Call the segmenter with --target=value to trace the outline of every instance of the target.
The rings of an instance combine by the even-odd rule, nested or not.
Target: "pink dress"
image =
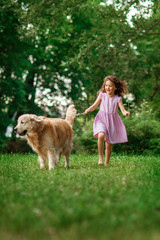
[[[118,104],[122,98],[116,95],[113,97],[109,97],[104,93],[100,92],[100,95],[99,95],[101,99],[100,110],[97,114],[94,121],[93,128],[94,137],[96,138],[98,137],[98,133],[103,132],[105,133],[105,141],[107,140],[108,143],[112,144],[119,143],[128,142],[127,133],[126,134],[126,129],[118,113]]]

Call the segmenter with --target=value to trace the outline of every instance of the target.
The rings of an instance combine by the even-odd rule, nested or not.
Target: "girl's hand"
[[[84,113],[87,114],[90,112],[90,107],[86,109]]]
[[[128,117],[132,116],[129,114],[131,113],[126,111],[122,113],[124,114],[123,115]]]

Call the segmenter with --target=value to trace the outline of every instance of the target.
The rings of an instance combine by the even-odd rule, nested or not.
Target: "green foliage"
[[[126,126],[128,134],[129,142],[126,147],[126,150],[135,152],[144,153],[149,151],[153,153],[158,154],[160,153],[160,144],[159,146],[160,135],[159,122],[157,118],[156,120],[155,114],[148,103],[149,102],[143,101],[140,107],[135,107],[132,115],[131,118],[127,119],[125,118],[123,119],[124,123]]]
[[[92,129],[93,123],[93,118],[88,121],[84,122],[82,118],[78,118],[80,119],[77,119],[77,124],[75,124],[74,129],[73,147],[76,152],[85,152],[91,154],[96,153],[97,151],[97,138],[96,140],[93,136],[93,127]]]
[[[115,0],[112,4],[97,0],[78,1],[74,0],[69,1],[63,0],[58,1],[12,0],[2,0],[0,3],[0,110],[0,118],[4,121],[0,123],[0,142],[4,142],[5,129],[9,124],[13,123],[11,119],[14,113],[17,112],[17,116],[25,112],[34,113],[39,115],[43,114],[53,116],[60,115],[59,111],[61,103],[56,97],[62,96],[69,101],[74,101],[77,109],[81,112],[95,100],[96,93],[99,89],[105,76],[112,74],[116,75],[122,80],[126,79],[129,83],[130,92],[134,94],[136,103],[141,102],[144,98],[152,102],[153,109],[159,118],[159,105],[157,104],[159,95],[159,24],[159,2],[153,0],[144,8],[143,3],[146,1],[128,1],[124,0],[120,1]],[[133,7],[139,12],[132,19],[132,27],[129,23],[127,17]]]
[[[0,110],[1,108],[0,115],[0,145],[4,145],[4,134],[7,126],[11,123],[11,119],[13,115],[21,105],[24,100],[24,94],[25,92],[24,87],[21,82],[22,75],[21,66],[22,68],[21,60],[23,63],[24,57],[22,49],[24,47],[19,37],[18,29],[20,28],[20,24],[18,20],[18,16],[15,11],[15,7],[12,1],[1,1],[0,4]]]
[[[71,155],[70,170],[64,169],[64,158],[54,171],[40,170],[37,160],[37,156],[34,154],[21,155],[23,154],[0,155],[0,182],[1,186],[0,197],[0,210],[1,214],[0,221],[0,238],[16,240],[19,239],[37,239],[41,240],[52,239],[59,239],[63,240],[74,239],[94,240],[101,239],[112,240],[110,239],[125,240],[129,239],[132,240],[143,239],[148,240],[155,239],[160,235],[159,224],[159,211],[160,207],[159,196],[160,164],[160,157],[126,155],[118,154],[114,154],[111,159],[110,167],[98,166],[98,162],[97,155]]]

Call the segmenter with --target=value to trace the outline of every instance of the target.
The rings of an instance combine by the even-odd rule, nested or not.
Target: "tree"
[[[147,1],[139,1],[114,0],[112,4],[107,4],[107,1],[92,0],[50,0],[46,1],[22,0],[2,0],[0,3],[0,43],[0,60],[1,64],[0,79],[0,106],[2,110],[1,116],[4,120],[0,126],[1,134],[4,135],[5,129],[15,110],[19,114],[27,112],[50,115],[54,116],[59,114],[59,107],[55,97],[60,95],[70,101],[74,101],[79,112],[83,111],[85,108],[95,100],[97,90],[101,87],[104,76],[112,74],[117,76],[122,80],[128,80],[130,92],[134,94],[137,104],[144,98],[148,98],[156,109],[156,96],[158,96],[159,84],[159,31],[158,27],[159,19],[159,3],[153,0],[147,9],[141,4]],[[128,15],[133,7],[137,10],[137,14],[132,18],[132,25],[128,20]],[[50,108],[42,101],[46,98],[51,102]],[[41,95],[37,96],[39,90],[41,91]],[[145,16],[148,10],[150,15]]]
[[[4,134],[7,126],[11,121],[11,118],[17,109],[21,106],[21,102],[24,101],[24,96],[25,92],[24,87],[21,82],[22,78],[22,74],[23,64],[25,64],[25,57],[23,53],[24,43],[20,40],[19,31],[20,23],[16,11],[15,4],[11,1],[6,1],[8,2],[2,0],[0,3],[0,54],[0,64],[1,62],[0,71],[0,110],[1,108],[0,117],[1,118],[0,125],[0,140],[4,138]]]

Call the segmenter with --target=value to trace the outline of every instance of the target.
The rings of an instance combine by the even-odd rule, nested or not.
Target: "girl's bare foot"
[[[99,159],[98,165],[103,165],[103,160]]]
[[[110,164],[107,162],[105,162],[104,165],[106,167]]]

